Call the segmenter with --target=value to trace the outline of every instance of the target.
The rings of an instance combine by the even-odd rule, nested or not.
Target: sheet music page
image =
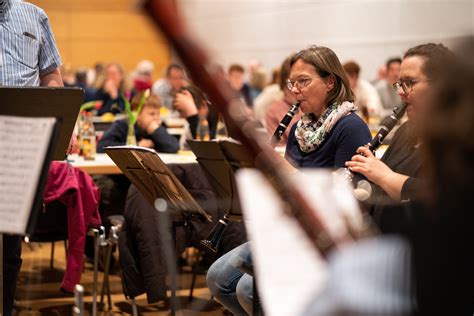
[[[51,138],[55,120],[55,118],[31,118],[8,116],[0,116],[0,232],[7,233],[24,234],[26,229],[33,204],[41,171]]]
[[[251,245],[254,268],[257,274],[257,284],[262,301],[264,311],[266,315],[301,315],[303,309],[309,302],[315,298],[324,285],[327,277],[327,266],[324,260],[310,242],[303,231],[294,219],[284,213],[284,205],[261,173],[252,169],[242,169],[237,172],[237,182],[246,226]],[[329,222],[332,233],[340,233],[342,218],[349,216],[353,222],[359,222],[358,206],[353,197],[348,185],[329,171],[323,170],[309,170],[305,169],[304,173],[297,173],[291,180],[301,189],[303,194],[308,198],[308,202],[319,210],[324,221]]]

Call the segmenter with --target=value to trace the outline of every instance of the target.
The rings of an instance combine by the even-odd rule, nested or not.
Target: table
[[[122,174],[121,170],[119,169],[108,155],[104,153],[98,153],[95,160],[84,160],[83,157],[76,155],[78,154],[69,155],[68,159],[73,166],[81,169],[86,172],[90,175],[107,174]],[[196,158],[191,151],[181,151],[177,154],[173,154],[159,153],[160,158],[162,159],[165,164],[185,164],[196,163]]]

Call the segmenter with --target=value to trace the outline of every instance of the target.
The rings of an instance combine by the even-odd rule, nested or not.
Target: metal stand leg
[[[54,240],[51,244],[51,249],[50,266],[50,270],[54,270],[54,253],[55,247],[55,243]]]
[[[94,262],[93,283],[93,288],[92,297],[93,301],[92,306],[92,316],[96,316],[97,314],[97,294],[98,272],[98,268],[99,252],[100,244],[98,238],[99,240],[99,232],[96,228],[91,231],[93,232],[94,240]]]
[[[175,316],[176,314],[177,307],[176,290],[177,286],[176,277],[177,272],[176,263],[176,258],[175,254],[176,248],[173,249],[173,242],[176,247],[176,233],[175,231],[176,227],[174,222],[172,226],[171,236],[171,240],[163,236],[162,240],[162,244],[167,265],[168,269],[171,279],[171,290],[172,294],[171,301],[171,316]],[[169,231],[171,224],[167,202],[161,198],[156,199],[154,204],[155,208],[158,212],[158,217],[159,231],[165,234]]]
[[[252,308],[252,312],[253,316],[257,316],[260,315],[260,311],[259,298],[257,288],[255,274],[253,277],[253,289],[252,296],[253,294]]]
[[[110,295],[109,276],[109,269],[111,258],[113,246],[113,244],[109,243],[107,247],[107,252],[104,270],[104,276],[102,286],[100,303],[99,304],[99,310],[103,310],[104,305],[104,301],[105,291],[107,290],[108,301],[109,305],[109,311],[111,308],[111,299]]]
[[[100,246],[104,245],[105,235],[104,230],[105,230],[103,226],[101,226],[100,231],[97,229],[91,229],[94,239],[94,268],[93,285],[92,300],[93,298],[92,307],[92,316],[97,316],[97,298],[98,276],[98,268],[99,254]]]
[[[132,311],[132,315],[134,316],[138,316],[138,312],[136,303],[136,299],[135,298],[131,298]]]
[[[191,285],[190,290],[189,296],[188,299],[191,302],[193,299],[193,291],[195,286],[195,282],[197,277],[197,270],[198,264],[195,264],[195,266],[193,266],[192,272],[193,272]]]
[[[1,297],[0,304],[0,315],[4,316],[3,315],[3,299],[4,295],[3,290],[3,234],[0,234],[0,299]]]
[[[75,287],[74,293],[75,299],[75,304],[73,308],[73,315],[76,316],[83,316],[85,315],[84,308],[84,298],[83,300],[84,292],[84,287],[78,284]]]
[[[176,296],[177,289],[177,271],[176,267],[170,271],[171,285],[171,315],[174,316],[176,313],[177,294]],[[177,243],[176,231],[178,226],[180,226],[178,222],[173,222],[172,227],[172,231],[171,231],[174,250],[175,251],[176,251]],[[176,264],[176,260],[174,260],[174,265]]]

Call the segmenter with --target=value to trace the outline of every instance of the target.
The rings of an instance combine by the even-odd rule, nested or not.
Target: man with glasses
[[[408,229],[410,215],[392,211],[388,205],[417,199],[422,164],[420,152],[421,143],[415,127],[421,113],[434,83],[439,79],[440,63],[452,54],[444,45],[429,43],[410,48],[405,54],[401,65],[399,81],[394,84],[402,101],[407,104],[407,115],[409,120],[397,130],[389,147],[380,161],[374,157],[373,153],[365,147],[360,147],[357,151],[358,155],[354,155],[351,161],[346,162],[346,165],[351,171],[361,173],[374,184],[372,194],[374,206],[372,210],[375,220],[383,232],[402,232]]]

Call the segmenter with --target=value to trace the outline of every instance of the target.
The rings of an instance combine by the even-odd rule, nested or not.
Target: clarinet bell
[[[218,249],[220,241],[229,221],[229,220],[226,214],[221,220],[220,218],[217,224],[216,224],[212,230],[206,240],[201,240],[201,244],[203,245],[213,252],[216,253]]]

